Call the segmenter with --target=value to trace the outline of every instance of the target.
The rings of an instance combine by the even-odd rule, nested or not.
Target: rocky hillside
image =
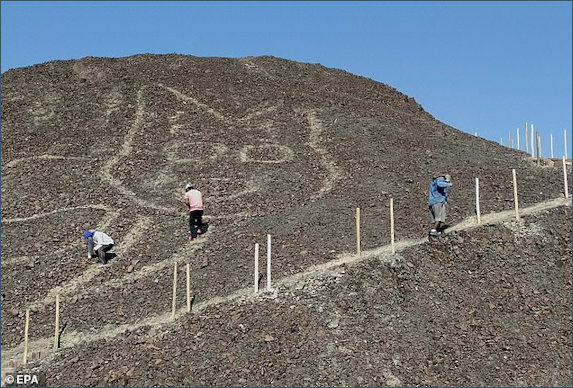
[[[428,227],[426,203],[428,181],[434,172],[448,172],[453,179],[448,223],[455,224],[474,215],[474,179],[479,176],[482,214],[513,209],[511,169],[517,169],[520,205],[524,207],[563,196],[561,169],[537,166],[523,153],[468,135],[437,121],[413,99],[388,86],[338,70],[269,57],[235,59],[140,55],[121,59],[99,58],[52,62],[2,73],[1,193],[2,215],[2,366],[23,341],[23,318],[26,308],[31,309],[30,340],[40,349],[53,337],[54,298],[61,296],[62,348],[49,363],[62,366],[47,377],[50,385],[66,384],[89,385],[193,384],[206,385],[381,385],[398,382],[410,385],[474,385],[563,382],[568,373],[529,380],[522,376],[524,363],[502,367],[507,375],[460,374],[455,371],[432,375],[429,369],[412,371],[409,378],[389,367],[421,360],[387,362],[394,356],[375,335],[394,333],[392,348],[441,344],[458,356],[483,351],[483,357],[498,357],[499,345],[509,334],[505,328],[482,342],[448,342],[448,331],[456,328],[454,299],[441,305],[439,324],[447,329],[435,339],[408,340],[406,332],[428,313],[416,298],[403,298],[397,282],[385,284],[394,270],[409,276],[412,268],[429,268],[419,280],[428,288],[425,277],[455,296],[459,304],[476,290],[444,275],[434,248],[473,264],[512,266],[518,260],[566,260],[558,276],[570,276],[570,208],[563,210],[545,233],[564,233],[562,239],[548,239],[527,257],[524,251],[493,256],[489,249],[501,230],[481,230],[480,235],[461,235],[463,251],[452,251],[445,240],[418,253],[401,253],[413,267],[398,259],[390,271],[385,264],[367,262],[357,270],[364,282],[376,281],[356,300],[353,275],[314,293],[301,283],[301,311],[289,296],[279,294],[271,301],[238,308],[223,304],[164,329],[148,329],[170,312],[173,265],[189,263],[196,306],[253,286],[253,245],[258,242],[264,251],[267,233],[273,238],[273,278],[278,280],[331,261],[355,249],[355,207],[361,207],[362,250],[389,244],[389,199],[393,196],[397,242],[424,237]],[[193,182],[204,194],[209,231],[190,245],[182,197],[186,182]],[[84,228],[103,230],[115,238],[114,256],[106,267],[89,263],[79,237]],[[323,324],[333,307],[340,326],[346,320],[360,334],[349,348]],[[369,304],[396,316],[375,327],[362,315]],[[495,308],[474,303],[484,328],[502,320]],[[559,331],[564,340],[538,337],[534,344],[540,351],[572,341],[570,332]],[[129,372],[129,381],[109,378],[110,368],[90,368],[99,356],[106,365],[131,369],[113,369],[118,376]],[[570,309],[549,299],[546,308],[562,320],[572,315]],[[251,365],[260,344],[279,361]],[[251,333],[265,333],[235,347],[230,338],[239,338],[240,323]],[[318,364],[349,371],[339,374],[311,367]],[[491,296],[500,295],[490,283],[478,287]],[[528,367],[540,371],[548,365],[531,358]],[[445,356],[430,360],[434,366],[453,361]],[[93,342],[73,347],[75,339],[93,337]],[[397,311],[393,298],[398,298],[410,315]],[[527,321],[527,316],[516,314],[516,328]],[[184,282],[180,282],[179,301],[184,301]],[[157,372],[139,370],[151,362]],[[154,373],[170,374],[178,370],[169,381]],[[128,329],[127,334],[109,336],[120,328]],[[249,365],[258,370],[238,376]],[[547,249],[556,251],[557,257],[546,258]],[[170,357],[152,354],[175,351]],[[571,292],[570,282],[559,292]],[[306,336],[296,336],[302,324]],[[172,346],[184,334],[181,347]],[[374,361],[356,366],[365,357]],[[509,294],[523,298],[516,288]],[[226,356],[233,368],[220,361]],[[169,358],[180,365],[165,364]]]
[[[280,287],[276,294],[251,300],[224,304],[202,310],[198,315],[182,317],[176,323],[159,326],[145,326],[108,340],[98,340],[83,346],[63,350],[52,359],[33,364],[51,386],[435,386],[568,386],[571,380],[571,206],[566,206],[526,217],[522,222],[509,221],[447,236],[438,244],[422,244],[406,249],[388,263],[387,256],[376,257],[352,266],[344,266],[290,286]],[[556,228],[556,224],[570,226]]]

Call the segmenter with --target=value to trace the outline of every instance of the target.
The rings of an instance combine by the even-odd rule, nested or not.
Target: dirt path
[[[321,264],[313,266],[302,272],[280,279],[274,283],[273,288],[270,292],[264,292],[254,295],[252,287],[243,288],[223,297],[215,297],[193,306],[193,312],[197,314],[209,307],[236,301],[249,302],[253,303],[262,298],[276,297],[277,288],[292,287],[308,278],[323,276],[331,270],[344,264],[351,264],[374,258],[387,262],[396,262],[400,256],[391,254],[391,245],[386,245],[371,250],[363,251],[361,255],[349,254],[340,255],[337,259]],[[105,327],[99,333],[68,332],[61,338],[61,348],[68,348],[104,339],[110,339],[125,332],[148,326],[155,327],[177,323],[177,319],[185,315],[186,306],[177,311],[175,320],[171,319],[171,311],[152,316],[134,323],[115,326]],[[477,226],[476,217],[471,217],[448,229],[448,233],[464,230],[468,230],[485,225],[501,223],[515,219],[515,209],[496,213],[486,214],[481,217],[482,224]],[[2,370],[4,374],[13,369],[22,358],[23,344],[9,349],[2,349]],[[557,198],[520,210],[520,215],[528,215],[561,206],[571,206],[571,199]],[[29,352],[47,352],[52,346],[53,337],[35,339],[29,342]],[[407,248],[427,242],[427,238],[400,240],[394,245],[397,253]],[[176,254],[168,260],[155,264],[163,266],[177,262],[180,256]],[[124,281],[133,281],[128,277],[136,275],[127,275],[123,278],[112,281],[114,286],[120,286]],[[49,362],[58,356],[58,352],[51,352],[43,362]]]
[[[32,161],[37,160],[64,160],[87,161],[97,161],[97,158],[87,157],[76,157],[56,155],[46,154],[45,155],[26,157],[21,158],[12,160],[4,166],[7,168],[13,167],[20,163]]]
[[[317,117],[316,112],[312,111],[305,111],[310,128],[310,137],[308,145],[321,157],[321,163],[327,171],[327,175],[322,186],[317,194],[313,195],[312,199],[317,199],[322,197],[333,189],[336,182],[342,176],[342,170],[336,165],[335,161],[325,148],[320,145],[322,134],[324,127],[321,121]]]
[[[185,102],[190,102],[216,118],[226,123],[233,123],[230,119],[216,110],[194,98],[183,93],[171,87],[166,86],[162,84],[158,84],[158,86],[162,87],[171,92],[179,99]]]
[[[118,153],[117,153],[104,164],[101,170],[101,175],[104,181],[119,191],[124,197],[128,198],[136,204],[144,208],[149,208],[161,211],[170,214],[178,214],[177,210],[173,208],[167,208],[139,198],[136,194],[125,186],[122,181],[116,178],[112,173],[115,166],[125,157],[129,155],[132,151],[134,139],[143,126],[144,122],[145,104],[143,97],[144,87],[137,92],[135,119],[124,140]]]
[[[116,263],[113,262],[105,266],[95,265],[89,266],[82,275],[74,278],[66,283],[51,289],[46,297],[33,303],[28,306],[31,311],[47,304],[54,303],[56,295],[65,296],[69,295],[80,296],[91,293],[93,287],[90,287],[86,284],[100,273],[111,266],[112,268]],[[152,223],[150,217],[139,217],[136,223],[125,238],[123,243],[116,250],[116,254],[121,255],[126,251],[137,243],[142,237],[143,233]]]
[[[70,211],[78,209],[92,208],[106,211],[106,215],[102,219],[95,229],[98,230],[104,230],[119,216],[119,212],[109,208],[101,204],[90,205],[68,208],[58,209],[54,211],[46,213],[34,215],[30,217],[9,219],[1,220],[5,223],[16,222],[21,222],[51,215],[59,212]],[[20,256],[6,258],[1,259],[1,266],[10,266],[34,261],[43,257],[42,255],[26,255]],[[70,249],[69,244],[65,244],[60,248],[55,250],[53,255],[59,255]]]
[[[73,211],[79,209],[96,209],[114,213],[115,211],[106,206],[102,204],[97,204],[93,205],[88,205],[73,207],[62,208],[45,213],[37,214],[28,217],[16,218],[3,218],[0,222],[8,224],[12,223],[29,221],[44,217],[55,214],[60,212],[64,212]]]

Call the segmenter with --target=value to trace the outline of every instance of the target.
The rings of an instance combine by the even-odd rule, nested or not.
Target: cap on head
[[[445,174],[444,177],[444,178],[446,182],[450,182],[451,180],[451,178],[449,174]]]
[[[189,183],[187,185],[186,183],[185,189],[186,191],[193,188],[193,184]]]
[[[84,241],[86,241],[91,237],[93,237],[94,233],[94,231],[91,231],[87,230],[83,232],[82,237]]]

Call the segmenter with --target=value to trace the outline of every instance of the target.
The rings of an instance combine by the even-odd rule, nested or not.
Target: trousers
[[[189,211],[189,218],[188,216],[189,223],[189,227],[192,239],[197,237],[197,229],[202,227],[202,222],[203,210],[191,210],[193,211]]]

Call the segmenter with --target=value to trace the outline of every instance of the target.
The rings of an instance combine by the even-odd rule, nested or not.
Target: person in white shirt
[[[107,264],[106,256],[106,252],[112,248],[114,244],[114,240],[109,236],[103,232],[91,230],[88,230],[83,232],[82,236],[84,241],[88,243],[88,259],[92,259],[93,256],[97,256],[99,262],[103,264]]]

